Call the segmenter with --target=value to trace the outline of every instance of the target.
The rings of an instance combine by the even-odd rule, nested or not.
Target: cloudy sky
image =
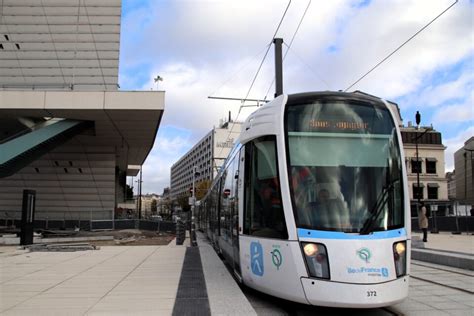
[[[208,99],[208,96],[245,97],[289,0],[238,0],[123,0],[120,69],[119,82],[122,90],[165,90],[165,110],[154,147],[144,165],[143,192],[162,193],[164,187],[169,186],[170,167],[230,111],[236,116],[241,103]],[[277,36],[289,44],[306,9],[308,9],[284,62],[284,93],[327,90],[345,90],[361,76],[454,2],[442,0],[352,1],[292,0]],[[363,80],[348,91],[360,90],[398,103],[405,123],[413,121],[417,109],[422,115],[422,125],[431,125],[441,133],[446,150],[446,172],[454,168],[453,155],[474,132],[474,1],[461,0],[448,11]],[[248,97],[273,99],[273,46]],[[243,120],[255,108],[245,108],[237,120]],[[158,75],[164,79],[156,85],[152,79]]]

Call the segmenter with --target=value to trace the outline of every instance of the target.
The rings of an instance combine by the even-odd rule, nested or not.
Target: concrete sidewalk
[[[428,242],[424,243],[424,248],[437,250],[457,252],[474,255],[474,235],[465,233],[461,234],[453,234],[449,232],[441,232],[437,234],[428,233]],[[418,237],[422,240],[422,234],[417,232],[413,232],[412,235]]]
[[[182,246],[176,246],[174,239],[168,246],[106,246],[96,250],[69,252],[29,252],[11,247],[0,247],[0,315],[174,315],[183,310],[193,310],[193,306],[179,306],[175,304],[185,304],[192,305],[195,289],[188,288],[183,290],[192,290],[191,300],[176,300],[182,292],[182,284],[195,284],[195,274],[184,273],[183,265],[189,244],[189,240]],[[203,273],[208,295],[203,298],[208,301],[211,315],[257,315],[213,249],[204,239],[200,238],[198,250],[202,259],[202,266],[194,267]],[[186,277],[192,283],[186,282]]]
[[[428,242],[424,243],[421,241],[422,235],[419,233],[412,233],[412,259],[468,270],[474,271],[474,236],[466,234],[457,235],[446,232],[441,232],[438,234],[428,234]]]
[[[105,315],[130,314],[138,315],[153,314],[170,315],[173,309],[186,246],[129,246],[117,247],[111,246],[92,251],[50,253],[48,252],[33,252],[1,257],[0,270],[0,314],[5,315],[90,315],[101,314]]]

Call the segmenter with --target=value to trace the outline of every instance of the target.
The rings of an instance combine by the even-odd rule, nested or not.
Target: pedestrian
[[[421,206],[418,210],[418,221],[419,227],[423,232],[423,242],[427,242],[427,235],[428,223],[428,219],[426,215],[427,214],[427,210],[425,205],[423,201],[421,204]]]

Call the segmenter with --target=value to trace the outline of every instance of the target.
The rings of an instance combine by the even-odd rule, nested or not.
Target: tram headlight
[[[307,243],[303,248],[304,252],[306,256],[311,257],[316,255],[318,251],[318,249],[317,245],[312,243]]]
[[[311,277],[329,279],[329,269],[328,258],[326,248],[323,244],[317,243],[302,243],[303,252],[305,257],[305,260]]]
[[[397,278],[406,274],[406,243],[407,242],[403,241],[401,242],[397,242],[393,244],[393,250],[394,260]]]

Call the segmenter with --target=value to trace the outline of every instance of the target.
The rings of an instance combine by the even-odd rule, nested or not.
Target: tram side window
[[[227,165],[222,177],[221,184],[222,185],[220,197],[221,212],[220,217],[221,225],[220,227],[221,231],[221,235],[225,240],[229,240],[231,238],[232,224],[233,202],[235,198],[235,195],[233,191],[234,175],[234,161],[239,159],[234,157],[234,159]]]
[[[266,136],[246,144],[245,151],[246,160],[245,163],[245,209],[244,234],[262,237],[287,239],[288,237],[282,204],[279,178],[278,174],[276,148],[274,136]]]
[[[211,230],[214,234],[218,235],[220,234],[219,225],[220,227],[219,218],[220,214],[219,209],[219,191],[220,183],[219,181],[211,190],[211,202],[210,200],[211,207],[210,205],[211,212],[210,216],[211,218],[210,222]]]

